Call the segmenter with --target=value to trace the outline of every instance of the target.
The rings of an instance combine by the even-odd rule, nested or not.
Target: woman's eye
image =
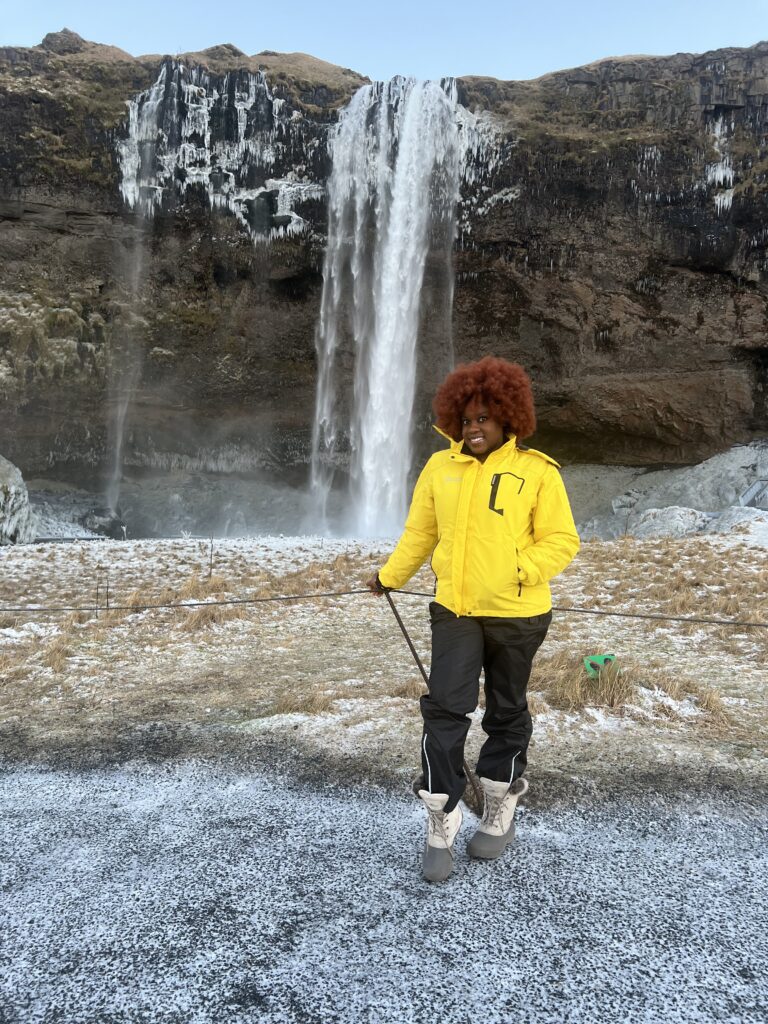
[[[483,415],[482,415],[478,417],[478,423],[482,423],[486,422],[488,417]]]

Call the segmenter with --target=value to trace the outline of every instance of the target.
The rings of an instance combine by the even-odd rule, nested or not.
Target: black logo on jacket
[[[504,515],[504,509],[496,507],[496,502],[501,479],[502,476],[511,476],[520,483],[516,493],[521,494],[526,479],[520,477],[510,472],[501,472],[493,475],[491,482],[491,488],[488,509],[502,516]]]

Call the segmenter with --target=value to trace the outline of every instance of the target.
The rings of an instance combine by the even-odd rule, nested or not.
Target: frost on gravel
[[[419,878],[423,815],[415,800],[378,788],[302,783],[297,776],[188,761],[157,766],[140,763],[83,773],[6,769],[0,803],[2,831],[14,833],[0,860],[0,996],[7,1021],[82,1023],[117,1021],[153,1024],[233,1024],[243,1022],[309,1024],[440,1020],[444,1024],[531,1022],[542,1024],[663,1021],[667,1024],[762,1023],[768,1013],[768,821],[764,808],[720,796],[650,795],[589,807],[582,801],[557,811],[520,808],[517,843],[497,862],[470,862],[464,851],[473,826],[468,816],[458,839],[456,868],[448,883],[432,887]]]

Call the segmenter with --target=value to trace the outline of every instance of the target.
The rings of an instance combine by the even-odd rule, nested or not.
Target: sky
[[[284,52],[301,51],[381,80],[400,74],[424,78],[478,74],[504,79],[525,79],[609,56],[704,51],[729,46],[747,46],[768,38],[768,0],[740,0],[740,4],[725,8],[720,0],[647,0],[639,5],[618,0],[491,0],[487,2],[468,0],[389,0],[374,5],[357,0],[316,0],[263,4],[230,0],[227,4],[196,0],[181,3],[134,0],[126,4],[40,0],[0,0],[0,45],[30,46],[38,44],[46,33],[67,27],[88,39],[117,46],[133,54],[190,52],[228,41],[250,55],[266,49]]]

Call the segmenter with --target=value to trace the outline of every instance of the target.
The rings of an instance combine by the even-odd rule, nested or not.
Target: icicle
[[[233,72],[218,80],[200,67],[187,68],[171,60],[163,64],[155,84],[128,103],[128,136],[118,144],[122,196],[128,207],[149,218],[175,190],[182,195],[192,186],[202,187],[212,208],[224,210],[235,216],[254,240],[300,233],[308,228],[293,206],[309,199],[322,199],[325,188],[292,169],[283,178],[274,172],[288,164],[293,151],[311,150],[316,141],[305,137],[306,123],[280,99],[273,97],[263,73]],[[261,197],[268,212],[262,222],[254,223],[252,208]],[[279,223],[274,226],[268,223],[274,194]],[[252,187],[245,184],[254,177],[265,184]]]

